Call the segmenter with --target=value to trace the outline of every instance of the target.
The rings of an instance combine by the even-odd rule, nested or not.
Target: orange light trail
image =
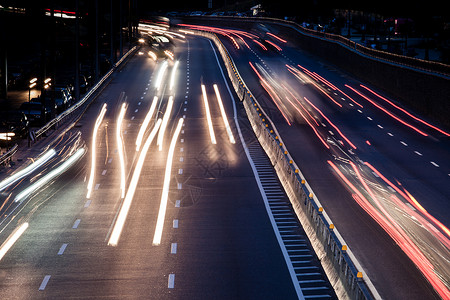
[[[267,32],[267,36],[268,35],[275,38],[280,41],[284,43],[287,43],[287,41],[269,32]]]
[[[383,216],[379,211],[375,209],[361,193],[342,173],[333,162],[327,160],[328,163],[338,175],[350,188],[353,192],[352,196],[359,205],[384,229],[404,252],[414,263],[438,293],[443,299],[449,299],[450,293],[445,285],[434,272],[434,267],[415,244],[411,240],[403,230],[387,213],[376,198],[374,198],[373,192],[368,188],[355,164],[351,162],[350,163],[358,178],[369,194],[386,217]]]
[[[333,123],[324,115],[320,109],[319,109],[313,104],[305,97],[303,98],[315,109],[319,112],[322,116],[339,134],[339,135],[343,137],[346,142],[347,140],[347,142],[353,149],[357,149],[355,145],[341,132],[337,126]]]
[[[362,108],[363,108],[363,105],[356,101],[341,90],[332,84],[321,76],[316,73],[317,72],[312,72],[307,69],[304,67],[298,64],[299,67],[303,69],[307,74],[314,78],[318,79],[318,80],[323,82],[323,83],[331,88],[331,89],[339,91],[342,94],[349,99],[358,106]]]
[[[324,90],[317,84],[313,81],[310,81],[314,86],[337,105],[342,108],[342,105],[334,99]],[[299,72],[298,70],[288,65],[285,65],[289,68],[295,72]],[[316,77],[310,72],[305,69],[307,74],[314,78]],[[298,66],[300,67],[304,69],[304,68],[299,65]]]
[[[313,130],[316,135],[322,143],[327,149],[330,149],[330,147],[320,135],[316,129],[309,121],[306,117],[297,106],[295,106],[286,96],[286,98],[291,104],[299,113],[308,124]]]
[[[316,119],[312,116],[309,112],[295,96],[286,86],[282,85],[288,92],[296,101],[308,115],[315,123],[318,126],[320,126]]]
[[[439,132],[447,136],[450,136],[450,133],[447,132],[439,128],[428,123],[422,119],[419,118],[413,115],[404,109],[396,105],[396,104],[382,96],[378,94],[369,88],[361,84],[359,85],[381,99],[385,101],[391,105],[409,116],[417,121],[418,121]]]
[[[353,91],[360,96],[365,99],[378,108],[396,120],[401,123],[408,127],[409,127],[414,130],[420,134],[424,136],[428,136],[429,135],[408,123],[399,118],[392,113],[387,110],[366,96],[350,86],[346,84],[345,86]]]
[[[252,40],[252,41],[259,45],[263,50],[267,51],[267,48],[261,43],[255,39]]]
[[[282,51],[281,47],[280,47],[274,43],[268,40],[266,40],[264,41],[268,43],[277,49],[278,51]]]

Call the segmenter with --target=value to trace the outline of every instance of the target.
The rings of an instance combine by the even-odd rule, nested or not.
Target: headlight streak
[[[208,127],[209,129],[210,137],[212,144],[216,144],[217,143],[216,140],[213,127],[212,122],[209,105],[206,93],[205,85],[202,84],[201,87],[204,103],[206,116],[207,120]]]
[[[327,161],[328,163],[339,176],[353,192],[353,197],[358,204],[387,232],[396,243],[414,263],[442,298],[447,300],[450,295],[448,288],[445,285],[440,279],[436,269],[430,261],[412,240],[409,236],[388,213],[365,182],[355,164],[350,162],[351,165],[356,177],[370,196],[376,206],[375,208],[350,181],[344,175],[335,164],[330,161]],[[396,199],[394,197],[394,204]]]
[[[87,187],[88,191],[86,197],[88,199],[90,198],[92,190],[95,175],[96,159],[96,145],[97,133],[100,126],[103,120],[106,110],[107,105],[108,104],[104,103],[100,112],[96,120],[96,122],[94,126],[92,139],[91,154],[92,152],[91,159],[91,167],[90,174]]]
[[[26,222],[14,230],[14,231],[0,247],[0,259],[1,261],[4,256],[15,243],[25,231],[29,226],[30,225]]]
[[[235,140],[230,126],[228,121],[227,117],[223,104],[219,90],[217,84],[214,84],[213,87],[215,91],[217,100],[218,101],[222,117],[227,133],[229,137],[230,143],[235,144]]]
[[[175,84],[175,80],[177,68],[179,63],[179,61],[176,61],[174,64],[174,65],[172,69],[170,80],[170,90],[172,90]]]
[[[158,96],[154,96],[151,106],[141,126],[140,127],[136,141],[136,151],[139,151],[142,141],[144,135],[148,126],[148,125],[152,118],[155,111],[158,100]]]
[[[161,241],[166,211],[167,207],[169,188],[170,185],[171,171],[173,161],[173,157],[175,148],[182,126],[184,119],[180,118],[170,144],[167,159],[165,173],[163,188],[162,193],[160,206],[157,219],[153,241],[153,245],[156,246],[160,245]]]
[[[38,180],[30,186],[21,192],[16,196],[14,201],[16,202],[20,201],[24,199],[32,193],[52,180],[64,172],[76,162],[85,152],[85,148],[80,148],[70,157],[63,163],[55,169],[52,170],[44,176]]]
[[[357,149],[351,141],[341,132],[337,126],[333,123],[324,115],[320,109],[319,109],[305,97],[304,98],[308,103],[309,104],[320,113],[321,116],[335,129],[339,134],[353,149]]]
[[[420,130],[412,125],[408,123],[396,116],[392,113],[363,94],[352,87],[346,84],[345,86],[360,96],[368,101],[376,107],[381,110],[394,119],[406,126],[412,129],[420,134],[424,136],[428,136],[429,135]]]
[[[165,72],[168,66],[168,62],[166,61],[164,61],[159,70],[156,81],[155,82],[155,88],[159,91]]]
[[[447,132],[439,128],[428,123],[422,119],[419,118],[413,115],[404,109],[396,105],[396,104],[382,96],[378,94],[364,85],[360,84],[360,86],[373,94],[391,105],[392,106],[401,111],[410,117],[419,122],[447,136],[450,136],[450,133]]]
[[[54,156],[56,155],[56,151],[53,149],[49,149],[45,154],[22,170],[12,175],[0,182],[0,191],[1,191],[22,178],[30,174],[35,170],[44,164],[50,159]]]
[[[141,151],[137,162],[125,197],[121,208],[115,223],[109,240],[107,245],[113,246],[117,246],[122,231],[130,208],[134,195],[140,176],[141,171],[150,145],[154,138],[162,122],[159,118],[146,141],[143,146],[142,151]]]
[[[148,55],[155,61],[157,60],[157,55],[152,51],[148,51]]]
[[[164,52],[168,58],[170,58],[172,60],[174,59],[174,55],[173,52],[169,51],[170,50],[165,50]]]
[[[173,105],[173,96],[170,96],[167,105],[166,110],[163,117],[162,122],[162,124],[158,134],[157,140],[157,144],[159,148],[159,151],[162,151],[164,135],[167,125],[169,121]]]
[[[118,150],[119,159],[120,163],[121,183],[120,182],[121,192],[121,198],[125,198],[125,183],[126,179],[125,170],[124,147],[122,135],[121,131],[122,123],[127,107],[127,106],[126,102],[122,103],[121,109],[119,115],[117,119],[116,132],[116,138]]]

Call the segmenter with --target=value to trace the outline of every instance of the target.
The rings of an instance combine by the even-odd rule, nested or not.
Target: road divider
[[[305,179],[299,168],[290,155],[275,127],[244,82],[226,48],[215,34],[210,32],[190,29],[195,34],[210,39],[218,49],[227,71],[230,80],[238,97],[242,102],[253,130],[261,145],[269,157],[299,219],[312,244],[317,256],[321,258],[322,265],[330,282],[339,298],[359,299],[381,299],[375,288],[337,229],[323,208],[320,202]]]

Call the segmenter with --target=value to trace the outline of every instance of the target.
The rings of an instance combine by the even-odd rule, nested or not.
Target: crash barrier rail
[[[5,153],[0,157],[0,165],[2,165],[6,164],[10,161],[11,161],[13,155],[17,152],[18,146],[18,144],[16,144],[12,147]]]
[[[442,76],[446,78],[450,78],[450,65],[439,62],[424,60],[374,49],[360,44],[341,35],[323,32],[307,28],[304,27],[297,23],[292,21],[266,17],[246,17],[226,16],[216,17],[205,16],[201,17],[194,17],[200,20],[207,20],[226,21],[230,20],[249,23],[254,23],[258,22],[271,23],[284,26],[289,27],[304,35],[319,38],[326,41],[338,44],[357,53],[379,60],[385,61],[385,62],[422,71],[439,76]]]
[[[126,58],[138,48],[135,46],[122,56],[120,60],[116,62],[106,74],[98,81],[96,85],[91,88],[83,97],[83,98],[74,105],[69,108],[53,119],[46,124],[35,132],[33,138],[37,140],[38,139],[49,130],[57,126],[62,122],[67,119],[68,116],[72,116],[74,112],[75,112],[87,102],[96,92],[109,78],[113,72],[117,69]]]
[[[333,224],[289,153],[275,127],[251,92],[246,86],[226,48],[215,34],[205,31],[191,30],[196,34],[212,40],[219,51],[235,91],[243,105],[255,134],[270,159],[298,217],[310,240],[317,241],[311,243],[323,266],[329,280],[339,297],[359,300],[379,298],[379,295],[353,255],[349,248]]]

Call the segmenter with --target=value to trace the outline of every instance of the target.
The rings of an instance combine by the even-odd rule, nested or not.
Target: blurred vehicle
[[[26,116],[23,112],[15,111],[0,111],[0,133],[14,133],[14,137],[11,137],[11,140],[17,139],[26,136],[28,129],[29,124],[28,120]]]
[[[67,87],[59,86],[54,88],[54,91],[48,91],[46,95],[46,102],[47,102],[51,101],[53,94],[55,98],[56,111],[59,113],[63,111],[67,108],[68,108],[71,102],[72,98],[72,97]]]
[[[49,113],[48,109],[44,107],[43,110],[43,117],[42,114],[42,104],[39,102],[25,102],[20,105],[19,111],[25,114],[30,123],[30,125],[40,125],[45,122],[48,118],[49,117]],[[38,98],[34,98],[31,100],[35,100]]]

